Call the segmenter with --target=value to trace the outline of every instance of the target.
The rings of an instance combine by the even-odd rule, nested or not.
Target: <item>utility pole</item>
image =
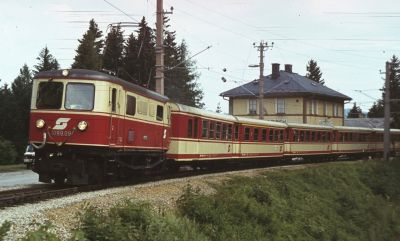
[[[259,119],[264,119],[264,113],[263,109],[264,109],[263,105],[264,93],[264,51],[268,49],[273,47],[274,44],[273,41],[271,45],[270,45],[262,40],[259,45],[256,45],[256,43],[253,43],[254,47],[257,48],[260,53],[260,61],[258,65],[249,65],[249,67],[259,67],[260,72],[259,81]]]
[[[156,25],[156,46],[155,50],[156,56],[156,73],[155,77],[156,85],[156,92],[162,95],[164,95],[164,55],[163,36],[164,18],[163,20],[164,15],[163,10],[163,0],[157,0]]]
[[[384,160],[387,161],[389,160],[390,152],[390,78],[391,64],[388,62],[386,62],[385,90],[384,105]]]

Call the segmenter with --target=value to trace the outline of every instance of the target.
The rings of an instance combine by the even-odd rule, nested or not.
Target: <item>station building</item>
[[[264,78],[264,90],[263,109],[264,119],[268,120],[291,123],[298,123],[320,125],[327,125],[344,126],[344,105],[346,101],[350,101],[351,98],[324,85],[314,82],[306,77],[292,72],[292,65],[286,64],[284,70],[280,70],[280,64],[274,63],[272,66],[272,73]],[[257,79],[248,83],[221,93],[220,96],[229,99],[229,114],[254,118],[259,118],[259,97],[259,80]]]

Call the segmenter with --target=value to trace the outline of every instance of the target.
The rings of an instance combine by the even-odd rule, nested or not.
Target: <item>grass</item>
[[[146,241],[171,240],[210,240],[214,241],[237,240],[311,241],[315,240],[346,241],[386,241],[397,240],[400,236],[400,160],[389,162],[370,161],[362,163],[335,163],[299,170],[269,172],[257,177],[236,177],[225,183],[216,186],[217,192],[210,196],[202,195],[200,191],[188,186],[177,202],[178,209],[174,212],[155,211],[149,204],[137,203],[128,201],[113,208],[107,213],[90,206],[85,207],[80,215],[80,226],[74,233],[72,240],[142,240]],[[27,240],[40,240],[45,237],[49,240],[60,240],[50,234],[46,226],[28,234]]]
[[[26,169],[26,165],[24,164],[14,164],[10,165],[0,165],[0,173],[8,172],[12,172],[17,171],[24,170]]]

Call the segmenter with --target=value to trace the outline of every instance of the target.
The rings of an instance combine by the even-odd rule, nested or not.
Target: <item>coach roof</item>
[[[165,102],[169,101],[168,97],[161,95],[155,92],[135,84],[126,81],[117,77],[101,72],[91,70],[81,69],[70,69],[66,71],[69,71],[67,76],[62,75],[64,70],[53,70],[40,72],[35,75],[34,79],[67,79],[90,80],[94,80],[105,81],[120,85],[124,87],[124,88],[128,90],[155,100],[166,103]]]

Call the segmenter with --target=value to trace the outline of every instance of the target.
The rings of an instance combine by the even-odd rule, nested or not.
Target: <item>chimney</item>
[[[290,73],[292,73],[292,65],[290,64],[285,64],[285,72]]]
[[[275,79],[279,78],[280,74],[279,72],[280,70],[280,64],[278,63],[272,63],[272,74],[271,78],[274,79]]]

